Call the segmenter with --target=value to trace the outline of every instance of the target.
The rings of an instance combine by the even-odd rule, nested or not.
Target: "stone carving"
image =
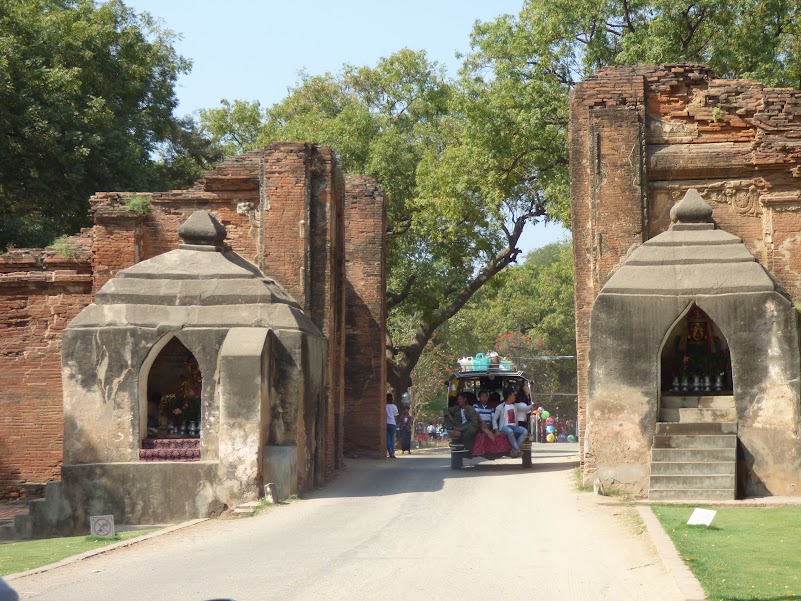
[[[757,216],[761,215],[760,191],[756,184],[756,180],[744,180],[742,181],[731,181],[711,184],[703,187],[699,186],[699,192],[706,200],[730,205],[738,215]]]

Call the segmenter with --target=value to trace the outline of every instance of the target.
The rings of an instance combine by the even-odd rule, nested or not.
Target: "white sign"
[[[108,515],[104,516],[90,516],[90,536],[103,537],[112,537],[115,535],[114,522],[114,515]]]
[[[695,508],[687,523],[689,525],[701,525],[710,526],[716,514],[715,510]]]

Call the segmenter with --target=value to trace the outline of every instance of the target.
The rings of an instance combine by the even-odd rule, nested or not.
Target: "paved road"
[[[172,600],[249,600],[318,601],[348,599],[400,600],[445,598],[482,601],[486,598],[615,601],[674,601],[682,597],[631,509],[574,489],[575,445],[544,445],[536,448],[534,470],[525,471],[513,459],[475,463],[458,472],[451,471],[445,451],[431,451],[387,461],[351,460],[347,469],[333,482],[305,499],[248,519],[210,521],[126,548],[12,582],[22,598],[43,601]]]

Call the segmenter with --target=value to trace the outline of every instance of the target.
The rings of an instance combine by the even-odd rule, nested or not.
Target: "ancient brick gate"
[[[753,80],[720,80],[704,65],[676,64],[672,65],[605,68],[578,85],[571,96],[570,119],[571,186],[574,248],[580,433],[586,431],[590,317],[597,295],[628,256],[644,242],[667,230],[670,209],[692,187],[713,207],[713,218],[719,228],[741,238],[748,249],[796,302],[801,298],[801,91],[767,88]],[[591,478],[596,468],[594,457],[582,447],[582,462],[585,478]],[[798,410],[782,424],[797,438]],[[796,494],[796,484],[787,481],[786,490],[770,491],[774,494]],[[746,418],[759,426],[759,415],[739,415]],[[770,471],[769,460],[759,468]]]
[[[345,453],[383,456],[385,372],[384,354],[385,292],[384,249],[386,214],[382,190],[370,178],[342,176],[330,149],[302,143],[278,144],[224,161],[209,172],[191,189],[157,193],[99,193],[90,200],[95,226],[68,240],[63,253],[39,249],[15,250],[0,256],[0,498],[39,496],[45,483],[59,478],[63,436],[60,331],[91,301],[95,292],[119,270],[177,247],[179,225],[196,209],[207,209],[227,228],[230,247],[275,279],[297,300],[328,340],[328,407],[324,441],[326,475],[339,466]],[[134,196],[144,197],[150,204],[150,214],[140,215],[124,206]]]

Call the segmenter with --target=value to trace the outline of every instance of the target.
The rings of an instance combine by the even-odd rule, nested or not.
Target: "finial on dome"
[[[178,247],[180,249],[213,251],[222,249],[223,240],[228,236],[224,227],[207,211],[199,210],[193,213],[180,227],[178,231],[181,242]]]
[[[671,221],[674,223],[707,223],[711,221],[712,213],[712,208],[701,196],[696,188],[691,188],[677,204],[673,206],[670,212]]]

